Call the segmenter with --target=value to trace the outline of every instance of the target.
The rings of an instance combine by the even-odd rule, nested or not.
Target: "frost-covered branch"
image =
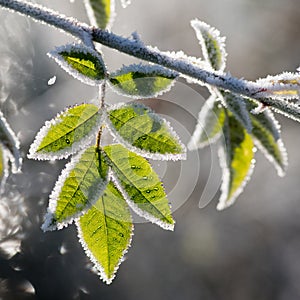
[[[176,58],[171,53],[163,52],[155,48],[149,46],[145,46],[140,40],[122,37],[113,33],[90,26],[77,20],[58,13],[42,6],[24,1],[14,0],[0,0],[1,6],[31,17],[37,20],[63,30],[80,39],[85,43],[91,36],[93,41],[100,43],[106,46],[143,60],[164,66],[192,78],[223,89],[260,100],[259,94],[261,91],[261,85],[248,81],[236,78],[221,72],[216,72],[211,69],[205,69],[196,65],[193,61],[190,61],[183,58]]]

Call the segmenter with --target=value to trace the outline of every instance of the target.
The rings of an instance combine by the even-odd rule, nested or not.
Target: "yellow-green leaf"
[[[184,146],[180,141],[178,137],[168,122],[153,112],[150,108],[138,103],[131,103],[127,104],[121,104],[111,107],[107,112],[108,118],[107,122],[112,133],[121,143],[131,150],[141,155],[152,159],[173,160],[185,159],[186,154],[186,150]]]
[[[223,170],[223,174],[221,190],[221,196],[217,208],[220,210],[232,205],[238,196],[239,196],[251,175],[254,165],[254,154],[253,150],[254,144],[251,135],[247,133],[246,129],[238,122],[234,116],[229,115],[224,125],[224,142],[220,150],[221,165]]]
[[[91,208],[77,221],[78,235],[81,243],[87,255],[95,265],[96,268],[100,274],[100,277],[108,284],[110,284],[114,278],[117,270],[130,244],[132,235],[133,227],[130,211],[128,205],[121,194],[114,185],[114,184],[110,182],[102,195],[92,208]]]
[[[48,211],[47,213],[45,222],[43,226],[43,230],[49,230],[60,229],[72,222],[76,218],[81,215],[95,203],[102,194],[107,184],[108,178],[108,167],[104,160],[102,151],[92,146],[83,151],[71,159],[59,177],[50,196]]]
[[[77,152],[88,145],[94,139],[96,134],[99,129],[101,118],[98,106],[91,104],[84,104],[76,106],[67,109],[50,121],[46,122],[39,132],[30,148],[28,158],[38,159],[53,160],[69,157],[68,156]]]
[[[103,149],[106,155],[106,159],[112,170],[114,178],[118,184],[118,188],[121,190],[128,203],[135,212],[141,216],[165,229],[173,230],[175,222],[172,217],[170,208],[167,197],[161,182],[149,163],[146,159],[127,149],[119,144],[114,144],[103,147]]]

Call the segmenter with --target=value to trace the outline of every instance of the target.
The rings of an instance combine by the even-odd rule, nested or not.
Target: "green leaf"
[[[203,54],[205,60],[210,63],[213,69],[219,71],[224,71],[226,64],[226,58],[227,54],[225,48],[225,38],[220,36],[220,32],[214,28],[207,24],[196,19],[191,21],[191,25],[195,31],[201,47]]]
[[[65,168],[60,175],[50,196],[49,206],[45,222],[42,227],[43,231],[58,229],[60,229],[72,222],[76,218],[81,215],[96,202],[103,192],[107,184],[108,171],[108,167],[104,160],[102,151],[93,146],[83,151],[76,156],[72,158],[71,162],[67,164]]]
[[[238,121],[231,114],[227,119],[224,125],[224,137],[225,135],[224,143],[220,151],[221,164],[223,171],[223,176],[221,190],[222,193],[220,199],[217,209],[221,210],[233,204],[236,198],[239,196],[250,177],[252,173],[254,165],[254,157],[253,148],[254,146],[252,138]]]
[[[119,70],[115,73],[111,75],[109,80],[112,88],[117,92],[122,95],[127,96],[133,98],[150,98],[158,96],[167,91],[169,91],[175,80],[178,74],[174,72],[159,66],[151,65],[136,65],[134,64],[129,66],[125,66]]]
[[[202,108],[199,114],[198,118],[198,122],[195,130],[188,145],[188,149],[193,150],[198,149],[215,142],[219,138],[222,133],[222,130],[224,123],[226,117],[225,110],[222,106],[219,101],[216,100],[216,96],[212,95],[205,103]]]
[[[118,188],[120,189],[128,203],[137,214],[158,225],[165,229],[173,230],[174,226],[174,222],[165,192],[161,182],[149,163],[146,159],[130,151],[121,145],[119,144],[105,146],[103,149],[106,155],[107,163],[111,166],[114,178],[118,184]]]
[[[129,208],[126,202],[113,183],[110,182],[107,187],[104,193],[91,209],[77,220],[78,235],[87,255],[95,265],[96,269],[99,271],[101,279],[108,284],[110,284],[114,278],[117,270],[131,242],[131,238],[133,230],[133,226]]]
[[[94,50],[82,44],[67,44],[69,45],[62,46],[47,54],[49,57],[54,59],[63,69],[75,78],[81,81],[86,84],[91,85],[98,85],[105,79],[106,73],[106,67],[100,54]]]
[[[225,106],[227,108],[228,108],[237,120],[244,126],[248,133],[252,133],[252,124],[249,111],[248,112],[246,101],[244,98],[238,95],[227,92],[221,91],[219,96],[221,101]]]
[[[107,122],[112,133],[121,143],[131,150],[141,155],[152,159],[173,160],[186,159],[186,151],[180,140],[167,121],[156,114],[149,108],[139,103],[120,104],[112,107],[107,111],[108,117]]]
[[[275,167],[277,171],[279,176],[284,176],[288,164],[287,159],[287,153],[283,143],[281,139],[280,130],[280,126],[278,122],[275,118],[272,112],[267,108],[259,113],[255,114],[250,114],[251,119],[253,126],[252,134],[254,138],[255,145],[261,150],[266,157]],[[248,105],[248,110],[253,111],[259,107],[254,101],[248,100],[247,107]]]
[[[20,172],[22,164],[22,160],[21,155],[19,150],[20,146],[20,143],[18,139],[8,123],[3,115],[1,111],[0,112],[0,142],[7,151],[7,157],[11,163],[12,168],[11,169],[12,173],[16,173]]]
[[[90,144],[99,129],[101,118],[98,107],[92,104],[84,104],[76,106],[67,109],[50,121],[46,122],[39,132],[30,148],[28,157],[33,159],[50,160],[65,158]]]
[[[87,12],[89,18],[92,26],[95,26],[102,29],[106,29],[110,27],[114,14],[114,0],[84,0],[84,2]]]

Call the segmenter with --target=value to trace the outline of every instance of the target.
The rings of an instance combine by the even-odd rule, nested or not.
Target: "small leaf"
[[[98,107],[92,104],[82,104],[67,109],[50,121],[47,121],[43,127],[41,128],[29,150],[28,158],[44,160],[53,160],[65,158],[77,152],[91,143],[99,129],[101,118]]]
[[[180,141],[178,137],[167,121],[156,114],[149,108],[139,103],[133,103],[125,104],[121,103],[116,106],[111,107],[107,112],[108,117],[107,122],[112,133],[118,140],[121,143],[131,150],[141,155],[152,159],[171,160],[180,160],[186,158],[186,150],[184,146]]]
[[[191,25],[195,31],[201,47],[203,54],[205,60],[209,62],[214,70],[220,71],[224,71],[226,64],[226,58],[227,54],[225,48],[225,38],[220,36],[220,32],[214,28],[205,23],[196,19],[191,21]]]
[[[103,155],[102,151],[92,146],[75,156],[66,166],[59,177],[51,194],[45,222],[42,227],[43,231],[58,229],[60,229],[69,224],[76,218],[80,216],[96,202],[103,192],[107,184],[108,168],[103,159]]]
[[[76,221],[80,241],[87,255],[95,265],[96,269],[99,271],[101,279],[108,284],[110,284],[114,278],[117,270],[130,244],[133,230],[133,226],[129,208],[121,194],[111,182],[110,182],[103,194],[93,207]]]
[[[251,119],[253,126],[252,134],[254,138],[255,145],[261,150],[269,161],[274,164],[279,176],[284,176],[287,165],[287,153],[283,143],[280,136],[280,126],[278,122],[275,118],[272,112],[267,108],[260,113],[256,114],[250,114]],[[257,104],[255,102],[248,100],[247,107],[248,105],[248,110],[254,110],[257,108]]]
[[[106,155],[107,163],[111,166],[114,178],[118,188],[120,190],[130,206],[137,214],[158,225],[165,229],[173,230],[174,226],[174,222],[165,192],[161,182],[149,163],[146,159],[130,151],[118,143],[113,145],[105,146],[103,149]]]
[[[253,147],[254,145],[251,137],[239,122],[232,116],[229,116],[224,125],[224,135],[225,137],[223,146],[220,149],[220,161],[223,172],[221,191],[221,196],[218,204],[217,209],[221,210],[233,204],[235,200],[241,193],[252,173],[254,166],[254,158]]]
[[[55,49],[55,50],[48,53],[48,56],[53,59],[67,72],[75,78],[81,81],[86,84],[94,86],[95,85],[99,85],[104,78],[105,80],[106,68],[102,58],[100,54],[94,50],[82,44],[69,44]]]
[[[285,72],[274,76],[267,76],[266,78],[258,79],[256,82],[261,89],[261,91],[255,94],[257,97],[266,98],[272,98],[280,100],[293,99],[300,100],[300,74],[298,73]]]
[[[91,25],[102,29],[108,29],[111,27],[115,13],[115,1],[113,0],[84,0],[84,2],[86,9]]]
[[[7,153],[8,158],[10,161],[12,165],[12,173],[16,173],[20,172],[22,163],[22,160],[19,149],[20,147],[20,143],[15,134],[6,120],[1,111],[0,112],[0,143],[8,150]]]
[[[151,65],[138,65],[134,64],[129,66],[125,66],[113,74],[111,76],[109,80],[112,88],[117,92],[122,95],[127,96],[133,98],[151,98],[160,95],[165,92],[170,90],[178,74],[174,72],[159,66]]]
[[[220,102],[216,100],[216,96],[212,95],[205,103],[202,108],[199,114],[198,118],[198,122],[195,130],[188,145],[189,150],[193,150],[205,147],[205,146],[215,142],[219,138],[222,133],[222,130],[226,116],[225,111]]]
[[[229,109],[237,120],[245,127],[249,134],[252,130],[252,124],[249,111],[248,112],[246,102],[244,98],[238,95],[227,92],[223,92],[219,93],[221,94],[220,98],[222,103],[226,106],[225,107]]]

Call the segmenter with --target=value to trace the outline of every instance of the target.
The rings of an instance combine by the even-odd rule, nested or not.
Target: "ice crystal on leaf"
[[[107,111],[107,121],[108,127],[112,133],[120,143],[124,144],[129,149],[137,153],[142,156],[153,159],[166,160],[181,160],[186,158],[186,150],[184,145],[180,141],[177,135],[167,121],[156,114],[149,108],[139,103],[131,103],[127,104],[119,103],[118,105],[110,107]]]
[[[69,44],[56,48],[55,50],[48,53],[49,57],[53,58],[59,65],[63,69],[75,78],[86,84],[94,86],[100,84],[105,78],[106,71],[106,67],[103,61],[101,54],[94,50],[82,44]]]

